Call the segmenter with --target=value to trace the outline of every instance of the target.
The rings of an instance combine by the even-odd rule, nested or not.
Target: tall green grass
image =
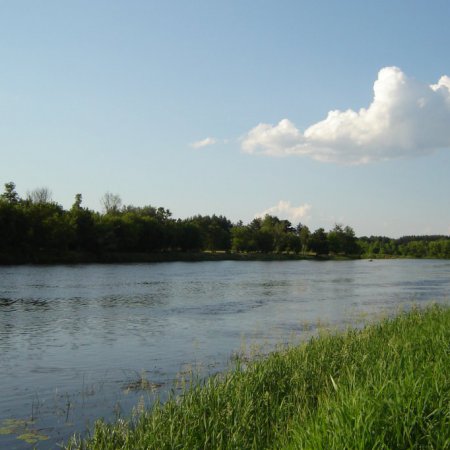
[[[120,420],[113,424],[98,422],[91,437],[85,441],[74,438],[68,444],[68,449],[243,449],[282,448],[305,449],[363,449],[450,448],[450,309],[434,306],[423,310],[416,309],[360,330],[351,330],[346,333],[320,336],[305,344],[274,353],[263,359],[246,364],[240,364],[232,371],[187,388],[183,394],[128,421]]]

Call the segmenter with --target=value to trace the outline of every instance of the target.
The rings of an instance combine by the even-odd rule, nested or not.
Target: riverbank
[[[78,264],[110,264],[133,263],[180,262],[221,261],[299,261],[303,260],[316,261],[343,261],[363,259],[368,260],[403,259],[445,259],[447,258],[428,257],[430,258],[400,255],[338,255],[332,254],[320,255],[283,252],[279,253],[271,252],[267,253],[259,252],[240,252],[222,251],[212,252],[208,251],[190,252],[172,252],[168,251],[151,253],[131,252],[109,252],[99,253],[77,252],[69,252],[62,254],[53,254],[44,252],[31,255],[20,255],[0,253],[0,266],[32,264],[37,265]]]
[[[364,328],[334,335],[325,334],[305,344],[274,353],[263,359],[250,362],[238,361],[235,370],[209,379],[205,383],[188,387],[182,395],[137,416],[129,421],[122,420],[110,425],[98,421],[91,438],[85,441],[74,439],[67,445],[67,449],[213,448],[448,448],[450,441],[450,421],[449,417],[450,385],[448,374],[450,331],[450,308],[434,306],[423,311],[415,310]]]
[[[318,261],[359,259],[359,257],[354,258],[350,257],[327,255],[321,255],[317,256],[309,254],[281,253],[242,252],[166,252],[144,253],[133,253],[117,252],[94,254],[96,253],[76,252],[70,252],[62,254],[55,254],[41,253],[28,256],[24,255],[0,254],[0,265],[41,264],[74,264],[97,263],[103,264],[134,263],[175,262],[225,261],[279,261],[302,260],[314,260]]]

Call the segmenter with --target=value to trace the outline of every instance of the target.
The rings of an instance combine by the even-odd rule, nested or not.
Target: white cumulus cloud
[[[374,95],[372,103],[366,108],[362,108],[358,111],[349,110],[345,111],[336,110],[330,111],[325,119],[312,125],[302,132],[288,119],[284,119],[275,125],[261,123],[249,131],[241,141],[242,150],[251,154],[263,154],[271,156],[305,155],[319,161],[352,164],[359,164],[428,154],[440,149],[450,148],[450,77],[443,75],[436,84],[428,85],[407,77],[398,67],[386,67],[379,71],[377,79],[374,84]]]
[[[287,219],[293,222],[305,221],[309,220],[309,216],[312,206],[306,203],[302,205],[296,206],[292,206],[290,201],[280,200],[277,205],[271,207],[262,212],[255,215],[255,217],[263,217],[268,214],[276,216],[282,219]]]
[[[217,141],[215,138],[207,137],[205,139],[191,143],[190,146],[195,149],[202,148],[213,145],[217,143]]]

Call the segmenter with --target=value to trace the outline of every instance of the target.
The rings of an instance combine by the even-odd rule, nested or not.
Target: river
[[[450,260],[358,260],[327,262],[301,261],[248,262],[225,261],[215,262],[102,265],[20,266],[0,267],[0,448],[17,449],[52,449],[75,432],[84,434],[98,417],[112,420],[119,416],[127,416],[152,402],[158,396],[164,399],[170,390],[176,391],[180,381],[194,371],[202,376],[226,369],[233,354],[241,352],[267,351],[282,343],[306,339],[322,327],[361,326],[364,322],[417,304],[423,305],[431,301],[450,304]]]

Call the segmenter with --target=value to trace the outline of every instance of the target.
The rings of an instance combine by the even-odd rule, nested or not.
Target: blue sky
[[[119,194],[125,204],[164,206],[181,218],[197,214],[222,214],[233,220],[249,221],[265,211],[315,228],[331,228],[335,222],[352,225],[358,235],[450,234],[450,78],[450,26],[450,2],[446,1],[238,1],[39,1],[0,1],[0,183],[15,181],[19,195],[43,186],[52,190],[54,200],[70,208],[76,193],[82,193],[84,205],[100,211],[100,199],[106,191]]]

